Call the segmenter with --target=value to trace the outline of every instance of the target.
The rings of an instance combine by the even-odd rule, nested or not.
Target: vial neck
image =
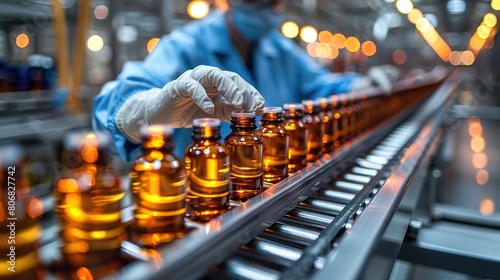
[[[220,128],[206,127],[195,127],[193,130],[192,139],[196,141],[208,140],[209,141],[218,141],[221,137],[220,132]]]
[[[175,146],[172,142],[170,137],[164,136],[148,136],[150,137],[143,138],[143,142],[142,147],[144,152],[157,151],[165,152],[169,152],[173,150]]]
[[[231,124],[230,128],[234,131],[253,131],[258,128],[257,127],[255,118],[234,118],[231,120]]]

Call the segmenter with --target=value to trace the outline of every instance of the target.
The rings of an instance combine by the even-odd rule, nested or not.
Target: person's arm
[[[132,161],[140,143],[139,128],[145,124],[168,123],[177,128],[182,127],[190,127],[193,119],[204,117],[215,117],[228,122],[232,110],[241,109],[252,111],[263,108],[265,99],[255,89],[235,73],[208,66],[198,66],[192,69],[188,69],[192,63],[188,60],[192,57],[186,51],[197,49],[189,44],[189,36],[181,37],[174,40],[164,37],[164,42],[142,63],[127,63],[118,80],[105,86],[101,94],[94,99],[94,129],[107,129],[113,136],[118,153],[127,161]]]
[[[127,161],[134,160],[131,155],[139,148],[139,143],[125,137],[119,130],[116,123],[116,116],[124,103],[132,96],[140,92],[144,92],[153,89],[160,89],[167,83],[178,76],[186,70],[186,63],[182,61],[182,56],[179,55],[174,42],[169,37],[165,36],[160,41],[152,53],[148,56],[144,62],[127,62],[117,80],[110,82],[104,86],[99,95],[94,99],[93,118],[93,128],[97,130],[108,130],[113,136],[117,152]]]

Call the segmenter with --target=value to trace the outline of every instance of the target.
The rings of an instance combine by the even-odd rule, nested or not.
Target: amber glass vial
[[[143,141],[142,148],[142,155],[134,164],[131,174],[131,178],[137,178],[138,186],[132,181],[132,189],[136,192],[134,202],[134,220],[136,239],[142,246],[155,248],[162,243],[167,243],[182,236],[184,232],[184,222],[186,193],[184,164],[171,152],[175,146],[171,139],[173,128],[168,125],[153,125],[142,127],[140,133]]]
[[[342,94],[338,96],[339,103],[338,101],[338,107],[337,111],[338,115],[333,116],[336,118],[338,116],[337,128],[338,130],[338,137],[339,145],[343,145],[347,140],[348,132],[348,121],[350,114],[347,114],[347,106],[346,108],[347,103],[347,99],[345,94]]]
[[[255,116],[254,112],[232,111],[231,126],[232,131],[225,139],[225,144],[229,151],[230,157],[230,187],[229,196],[231,200],[243,202],[252,197],[259,194],[263,191],[263,143],[261,138],[258,134]]]
[[[332,119],[333,133],[334,131],[333,137],[334,145],[334,149],[338,148],[340,146],[339,135],[339,130],[338,126],[340,118],[339,99],[337,95],[332,95],[329,97],[330,101],[330,111],[332,115]]]
[[[303,104],[284,104],[284,120],[285,118],[284,126],[288,133],[289,137],[288,167],[288,172],[291,173],[297,172],[306,167],[307,163],[306,159],[307,153],[307,147],[308,131],[305,125],[302,120],[304,116],[303,108]]]
[[[220,120],[211,118],[203,118],[193,120],[193,132],[192,136],[193,142],[186,150],[185,155],[185,164],[188,192],[186,203],[187,207],[187,215],[191,220],[203,222],[207,221],[226,212],[229,205],[230,163],[228,150],[220,141],[221,137],[220,132]]]
[[[10,280],[19,279],[45,279],[37,253],[38,249],[38,241],[41,234],[41,228],[38,221],[43,213],[43,205],[40,199],[32,195],[30,185],[23,173],[23,152],[21,147],[13,143],[0,145],[0,224],[2,228],[0,231],[0,260],[1,262],[0,279]]]
[[[260,122],[262,127],[257,131],[262,138],[264,146],[263,153],[263,178],[265,183],[274,184],[279,182],[288,177],[288,161],[289,139],[288,134],[283,125],[284,119],[283,119],[282,107],[264,107],[264,113]]]
[[[303,101],[305,115],[303,120],[308,130],[308,137],[307,148],[308,152],[306,158],[308,162],[312,162],[318,159],[322,156],[323,144],[323,138],[325,129],[325,125],[322,121],[320,115],[320,107],[319,102],[310,100]]]
[[[359,94],[356,92],[352,92],[348,94],[349,103],[349,107],[351,111],[351,115],[349,125],[350,123],[349,135],[349,139],[355,138],[359,131],[361,123],[357,121],[360,114],[360,103]]]
[[[347,141],[351,139],[353,135],[353,130],[355,129],[355,125],[352,112],[352,108],[351,106],[352,100],[350,99],[350,95],[346,93],[347,94],[342,94],[340,97],[341,99],[345,124],[344,134],[346,141]]]
[[[119,175],[115,172],[105,148],[110,144],[110,137],[106,134],[95,132],[76,132],[68,135],[65,139],[65,164],[67,168],[63,171],[57,183],[55,194],[57,204],[56,212],[61,222],[61,235],[62,245],[61,250],[67,265],[73,268],[86,267],[91,268],[105,265],[109,269],[120,265],[119,259],[121,242],[125,237],[124,229],[121,222],[121,203],[125,193],[121,188]]]
[[[331,100],[324,98],[318,99],[320,107],[320,116],[321,120],[324,124],[325,128],[324,129],[324,134],[322,139],[323,147],[322,146],[323,153],[330,154],[334,149],[334,121],[333,114],[331,110],[332,105]]]

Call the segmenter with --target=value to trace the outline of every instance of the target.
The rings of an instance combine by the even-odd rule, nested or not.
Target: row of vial
[[[329,153],[349,139],[403,107],[418,96],[418,91],[396,99],[388,96],[369,98],[360,96],[356,99],[343,95],[312,101],[305,101],[301,104],[284,104],[283,110],[279,107],[265,108],[261,121],[261,127],[257,128],[254,114],[238,111],[232,113],[232,132],[222,142],[219,130],[220,121],[216,119],[199,119],[194,121],[193,142],[186,151],[184,162],[173,156],[172,128],[166,125],[145,126],[141,131],[143,139],[142,155],[136,161],[130,174],[132,198],[135,205],[134,212],[133,233],[127,232],[121,218],[122,202],[125,195],[120,182],[120,176],[114,170],[106,150],[111,143],[109,136],[98,132],[72,133],[65,138],[64,168],[53,189],[56,202],[55,211],[59,221],[62,259],[60,264],[73,273],[64,278],[87,274],[97,278],[119,268],[123,263],[120,257],[121,241],[128,239],[141,246],[152,248],[184,236],[187,230],[184,219],[186,215],[194,221],[206,221],[227,211],[229,199],[243,201],[262,192],[264,183],[276,183],[321,157],[323,153]],[[15,274],[1,275],[7,279],[20,276],[34,279],[41,278],[38,269],[36,252],[33,248],[41,232],[37,221],[43,212],[41,202],[29,194],[29,185],[22,183],[22,170],[18,169],[14,173],[9,166],[20,166],[19,156],[10,149],[0,149],[0,162],[2,169],[0,181],[4,187],[17,180],[16,196],[10,195],[6,189],[1,188],[0,222],[7,222],[9,199],[15,199],[16,209],[16,263],[19,271]],[[13,231],[1,231],[2,240],[7,240]],[[8,243],[2,241],[0,248],[10,250]],[[7,264],[10,257],[4,255],[0,260]],[[385,110],[376,110],[383,105]]]

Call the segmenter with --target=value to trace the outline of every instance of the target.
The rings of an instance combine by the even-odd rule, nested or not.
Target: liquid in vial
[[[333,134],[334,148],[334,149],[340,147],[339,134],[339,126],[338,128],[340,116],[339,109],[339,99],[337,95],[332,95],[329,97],[331,106],[330,107],[330,111],[332,115]]]
[[[336,112],[334,115],[334,119],[338,120],[337,121],[338,140],[335,144],[336,148],[342,145],[347,141],[348,127],[348,119],[346,116],[346,109],[344,105],[345,103],[346,105],[345,98],[346,100],[345,94],[342,94],[338,96],[338,104]]]
[[[327,154],[331,153],[334,149],[334,120],[333,115],[331,111],[331,100],[324,98],[318,100],[320,107],[320,117],[325,127],[325,128],[322,140],[323,144],[322,151],[323,149],[323,153]]]
[[[60,235],[62,242],[61,250],[66,264],[72,268],[86,267],[90,269],[94,268],[100,272],[120,266],[120,246],[125,237],[125,233],[121,221],[121,202],[125,194],[120,185],[120,179],[113,167],[105,148],[110,144],[110,137],[106,134],[94,132],[86,132],[80,133],[76,132],[68,135],[65,140],[66,159],[65,163],[67,167],[62,173],[55,189],[55,195],[57,204],[56,208],[61,227]],[[107,269],[100,269],[105,265]]]
[[[142,127],[140,132],[143,141],[142,148],[142,156],[136,160],[131,173],[131,178],[136,178],[131,187],[135,187],[134,212],[135,231],[139,242],[142,246],[155,248],[160,244],[170,242],[176,238],[182,237],[184,233],[184,224],[186,192],[185,182],[186,178],[183,163],[172,152],[175,146],[171,139],[173,128],[168,125],[152,125]]]
[[[263,143],[261,137],[256,133],[257,126],[254,112],[232,111],[231,126],[232,131],[225,139],[225,144],[229,151],[230,157],[230,188],[229,195],[231,200],[242,202],[256,195],[260,194],[263,190]]]
[[[310,100],[303,101],[305,115],[303,120],[309,132],[308,137],[307,147],[308,153],[306,158],[308,162],[312,162],[318,159],[322,156],[323,142],[323,138],[325,129],[325,125],[322,121],[319,114],[320,110],[319,102],[317,102]]]
[[[229,151],[220,141],[221,137],[220,132],[220,120],[211,118],[203,118],[193,120],[193,132],[192,136],[193,142],[186,150],[185,155],[185,164],[188,193],[186,202],[187,204],[187,215],[191,220],[204,222],[209,220],[224,213],[228,210],[229,202],[228,196],[229,192],[230,163],[229,158]]]
[[[289,137],[288,167],[288,172],[291,173],[297,172],[306,167],[307,163],[306,159],[307,153],[307,148],[308,130],[302,120],[304,116],[303,108],[303,104],[284,104],[284,126],[288,133]]]
[[[279,182],[288,177],[288,161],[289,139],[288,134],[283,125],[283,115],[281,107],[264,107],[264,113],[261,120],[261,128],[257,131],[262,138],[264,144],[263,159],[263,174],[264,182],[270,184],[274,184]]]

